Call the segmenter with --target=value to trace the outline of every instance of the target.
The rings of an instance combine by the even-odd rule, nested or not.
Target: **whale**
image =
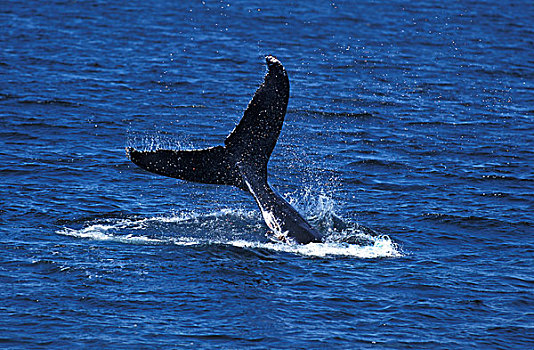
[[[323,242],[319,231],[307,222],[302,215],[283,198],[272,189],[268,182],[268,162],[282,130],[289,99],[290,86],[287,72],[281,62],[274,56],[265,56],[267,72],[262,83],[256,91],[244,112],[243,117],[225,140],[223,145],[197,150],[183,150],[159,149],[148,151],[138,150],[132,147],[126,147],[126,153],[130,160],[139,167],[153,173],[192,182],[221,185],[231,185],[251,194],[255,200],[270,231],[269,238],[282,242],[303,244]]]

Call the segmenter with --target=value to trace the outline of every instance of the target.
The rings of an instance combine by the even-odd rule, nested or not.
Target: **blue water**
[[[0,7],[0,348],[113,348],[122,349],[217,348],[528,349],[534,345],[534,8],[531,1],[440,2],[420,1],[301,2],[257,1],[215,2],[1,1]],[[264,76],[266,54],[276,55],[289,71],[291,94],[284,130],[270,162],[270,183],[327,236],[327,243],[296,246],[272,242],[265,236],[267,229],[251,196],[234,188],[190,183],[150,174],[128,162],[124,147],[184,149],[218,145],[232,129]]]

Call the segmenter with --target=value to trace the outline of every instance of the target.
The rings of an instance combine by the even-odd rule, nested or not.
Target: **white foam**
[[[397,257],[402,256],[396,244],[391,241],[387,236],[382,236],[377,239],[373,245],[365,246],[361,246],[356,244],[342,243],[311,243],[304,245],[281,243],[265,243],[251,242],[242,240],[226,242],[226,244],[244,248],[261,248],[280,252],[284,252],[313,257],[330,257],[341,256],[363,258],[374,258]]]
[[[151,245],[168,245],[187,246],[221,244],[240,248],[261,249],[313,257],[336,257],[343,256],[347,257],[368,258],[401,257],[402,254],[396,243],[392,242],[388,236],[376,236],[359,233],[358,236],[367,244],[362,245],[328,240],[324,243],[312,243],[305,245],[292,244],[273,242],[261,242],[242,239],[231,239],[228,235],[221,238],[214,238],[209,236],[201,238],[188,237],[186,232],[177,233],[175,228],[171,227],[168,232],[158,233],[157,237],[147,235],[146,231],[158,225],[165,224],[181,223],[193,220],[189,225],[196,228],[203,225],[202,221],[215,219],[216,226],[223,226],[226,221],[225,217],[231,216],[239,218],[248,223],[256,217],[256,213],[239,210],[224,209],[216,212],[203,215],[192,213],[184,213],[168,217],[157,217],[138,219],[105,219],[103,223],[94,223],[80,229],[66,227],[55,232],[59,234],[89,240],[118,242],[126,244]],[[187,226],[179,229],[187,231]]]
[[[101,225],[94,225],[78,230],[69,228],[65,228],[62,230],[56,231],[56,233],[69,236],[100,241],[113,241],[134,244],[162,244],[169,243],[165,240],[152,238],[146,236],[129,234],[125,235],[116,235],[106,232],[111,226]]]

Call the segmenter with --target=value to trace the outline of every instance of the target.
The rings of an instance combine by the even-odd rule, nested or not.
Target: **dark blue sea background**
[[[172,349],[298,348],[367,349],[532,349],[534,344],[534,6],[531,1],[300,1],[0,1],[0,349]],[[239,120],[266,71],[265,55],[275,55],[286,67],[292,87],[284,129],[269,164],[270,184],[323,232],[327,242],[303,246],[272,242],[266,235],[268,230],[251,195],[235,188],[186,182],[151,174],[130,163],[124,147],[189,149],[220,145]]]

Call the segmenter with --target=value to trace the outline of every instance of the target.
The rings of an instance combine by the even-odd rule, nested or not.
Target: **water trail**
[[[236,209],[225,209],[210,213],[183,212],[168,216],[157,216],[149,218],[116,218],[98,219],[85,223],[81,228],[64,227],[56,231],[57,234],[90,240],[120,242],[125,244],[190,246],[211,245],[227,245],[241,248],[256,249],[264,249],[312,257],[331,257],[342,256],[364,258],[398,257],[403,255],[398,246],[387,236],[379,235],[375,232],[352,223],[345,222],[334,213],[331,198],[318,196],[317,200],[306,200],[305,213],[311,210],[313,215],[308,215],[310,221],[317,225],[326,236],[325,242],[305,245],[289,244],[271,241],[266,237],[267,229],[256,211],[248,211]]]

